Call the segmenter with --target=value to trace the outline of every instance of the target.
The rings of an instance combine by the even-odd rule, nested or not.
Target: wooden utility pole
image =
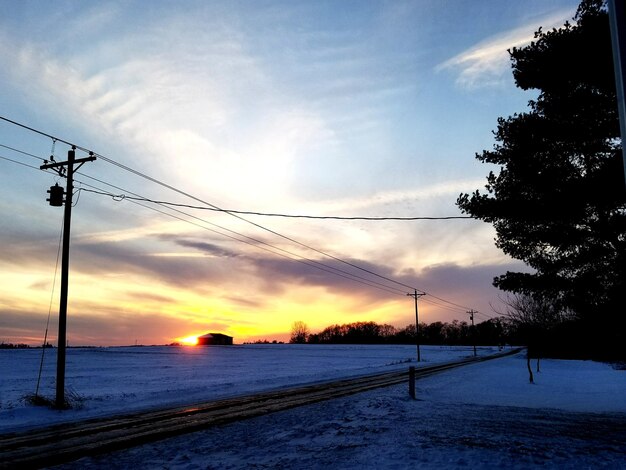
[[[415,309],[416,323],[415,328],[416,340],[417,358],[417,362],[421,362],[420,350],[419,337],[419,330],[418,307],[418,297],[425,295],[425,293],[418,293],[415,288],[414,293],[408,293],[407,296],[413,297],[415,302]]]
[[[89,157],[79,159],[75,159],[75,147],[68,151],[68,160],[64,162],[60,162],[46,163],[40,166],[40,169],[55,169],[61,177],[67,170],[67,180],[66,184],[62,250],[62,263],[58,337],[57,358],[56,394],[55,403],[56,408],[61,409],[66,408],[65,396],[64,392],[65,384],[66,344],[67,307],[69,280],[69,262],[70,240],[71,215],[73,192],[73,175],[83,163],[97,159],[91,152]],[[51,191],[50,205],[58,205],[53,203]],[[74,168],[75,163],[78,167]]]
[[[470,316],[470,317],[472,328],[473,352],[475,357],[477,356],[476,345],[476,337],[474,323],[474,314],[477,313],[475,310],[471,309],[467,312]]]

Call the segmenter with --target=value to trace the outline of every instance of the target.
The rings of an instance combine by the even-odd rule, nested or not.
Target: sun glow
[[[180,342],[185,345],[197,345],[198,341],[198,337],[196,336],[187,336],[189,337],[182,338],[181,337]]]

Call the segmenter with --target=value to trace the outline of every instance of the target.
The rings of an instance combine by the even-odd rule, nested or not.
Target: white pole
[[[622,155],[623,159],[625,180],[626,180],[626,85],[624,70],[626,66],[626,0],[608,0],[610,26],[611,32],[613,56],[615,75],[621,137],[622,143]]]

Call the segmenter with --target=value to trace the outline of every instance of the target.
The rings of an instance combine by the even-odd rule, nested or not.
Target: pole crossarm
[[[66,161],[62,162],[59,162],[47,163],[40,166],[40,169],[47,169],[59,167],[62,167],[70,165],[70,161]],[[82,165],[83,163],[92,161],[96,160],[96,156],[89,156],[91,157],[87,157],[74,160],[73,164],[80,164]]]

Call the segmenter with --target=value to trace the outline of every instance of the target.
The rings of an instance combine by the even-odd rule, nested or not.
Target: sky
[[[524,111],[535,93],[516,89],[506,49],[528,45],[537,29],[557,27],[574,16],[578,2],[568,0],[258,1],[0,1],[0,115],[60,139],[53,139],[0,120],[0,341],[40,344],[48,327],[48,342],[56,342],[59,294],[58,251],[64,209],[46,203],[48,187],[66,182],[53,172],[39,171],[43,159],[67,160],[68,142],[107,158],[85,163],[78,171],[72,218],[67,336],[70,345],[164,344],[211,331],[232,335],[238,343],[260,339],[287,340],[294,321],[304,321],[313,333],[331,324],[373,320],[401,328],[415,322],[412,288],[428,293],[419,300],[419,321],[469,321],[468,309],[477,310],[476,322],[496,316],[503,294],[491,285],[494,276],[527,268],[495,248],[493,227],[481,221],[464,219],[397,221],[334,220],[232,215],[206,210],[207,205],[231,210],[298,215],[354,217],[435,217],[462,216],[455,204],[458,195],[484,188],[491,167],[475,160],[475,153],[492,148],[497,118]],[[199,209],[123,199],[134,194],[149,200],[203,207]]]

